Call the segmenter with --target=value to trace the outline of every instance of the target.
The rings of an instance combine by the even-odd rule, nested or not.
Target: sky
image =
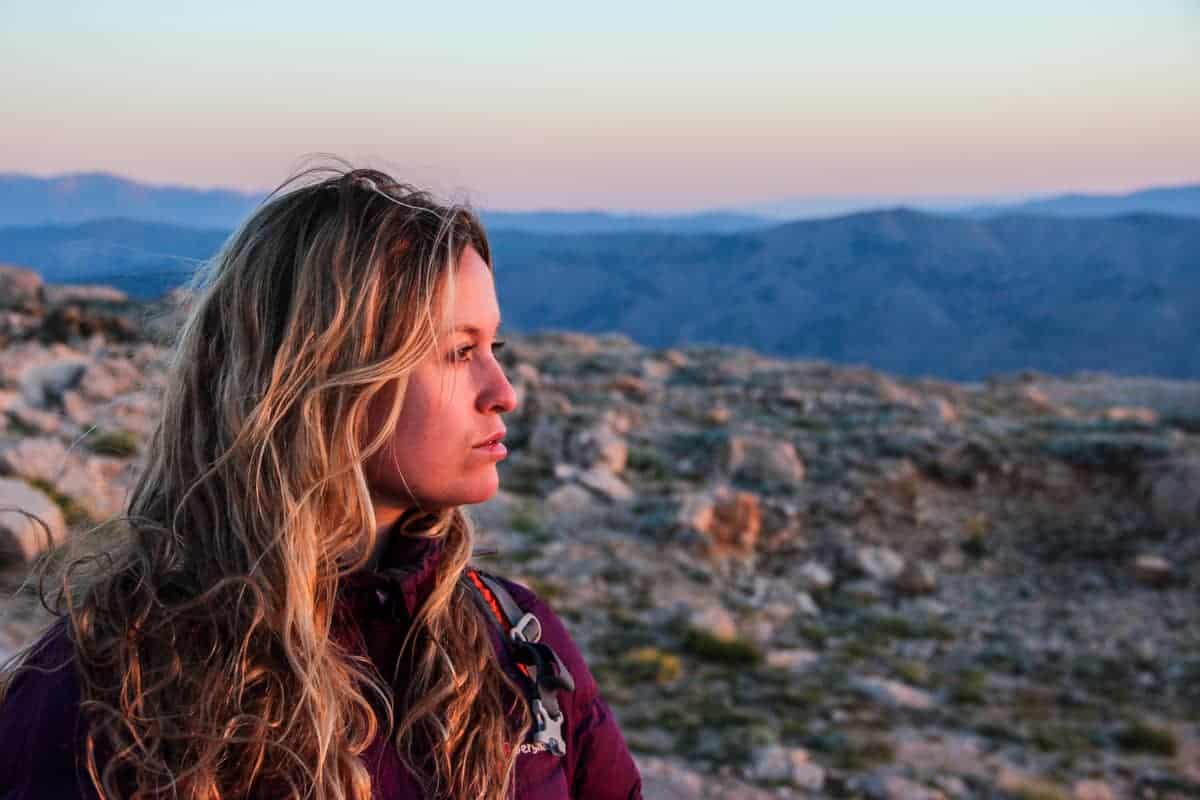
[[[1200,0],[1010,0],[1006,2],[736,2],[474,3],[240,2],[235,5],[96,0],[77,2],[0,0],[0,170],[44,175],[101,170],[152,183],[259,190],[273,186],[321,152],[384,168],[424,186],[489,208],[678,211],[715,208],[768,209],[813,198],[1006,199],[1070,191],[1115,192],[1200,181]]]

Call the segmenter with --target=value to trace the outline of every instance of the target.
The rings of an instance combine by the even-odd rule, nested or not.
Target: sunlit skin
[[[504,456],[503,448],[481,448],[476,445],[506,429],[500,416],[516,409],[517,398],[495,354],[504,343],[496,338],[501,320],[491,269],[473,248],[467,247],[456,266],[453,305],[446,309],[446,323],[436,349],[411,373],[396,429],[388,444],[365,464],[366,478],[371,491],[378,532],[382,533],[415,503],[425,510],[484,502],[496,493],[499,483],[496,465]],[[393,393],[388,392],[371,408],[369,428],[376,431]]]

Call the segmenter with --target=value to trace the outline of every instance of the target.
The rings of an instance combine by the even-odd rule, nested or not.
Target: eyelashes
[[[451,361],[455,363],[464,363],[471,361],[471,351],[475,350],[478,345],[465,345],[454,350],[451,355]],[[493,353],[503,348],[506,343],[504,340],[496,340],[492,345]]]

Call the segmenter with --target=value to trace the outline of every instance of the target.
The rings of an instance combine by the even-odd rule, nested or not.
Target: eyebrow
[[[467,324],[457,326],[454,330],[454,332],[465,332],[477,336],[482,332],[479,328],[473,325]],[[502,322],[497,322],[496,329],[497,333],[500,330]]]

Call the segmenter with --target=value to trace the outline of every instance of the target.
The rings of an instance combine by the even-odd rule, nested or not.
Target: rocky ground
[[[619,336],[596,337],[562,333],[510,338],[504,354],[522,405],[509,419],[510,457],[501,465],[503,492],[473,512],[486,548],[480,562],[535,587],[567,618],[638,756],[651,798],[859,797],[1162,798],[1200,795],[1200,384],[1103,376],[1007,375],[979,384],[902,379],[859,367],[777,360],[730,348],[644,349]],[[43,286],[34,274],[0,267],[0,508],[21,507],[46,520],[52,542],[119,510],[154,415],[172,306],[131,304],[112,290]],[[24,583],[31,561],[46,549],[45,531],[17,512],[0,510],[4,592],[0,651],[17,647],[43,622]]]

